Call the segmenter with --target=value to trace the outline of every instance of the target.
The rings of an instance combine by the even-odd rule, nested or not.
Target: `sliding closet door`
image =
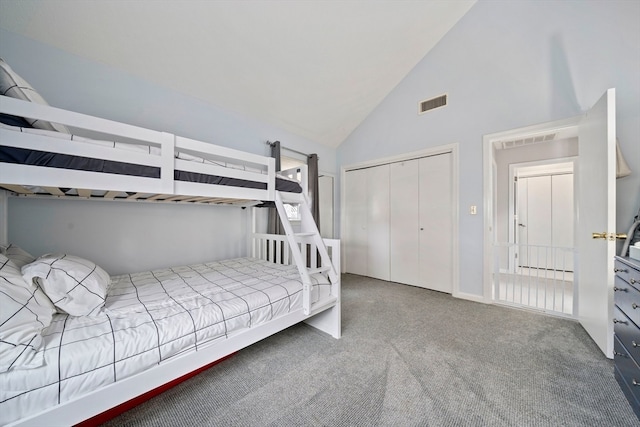
[[[389,168],[389,164],[373,167],[367,169],[367,189],[366,193],[368,198],[368,216],[367,220],[368,228],[368,242],[367,265],[368,276],[384,280],[390,280],[389,243],[389,233],[390,229],[389,218],[390,211],[389,192],[389,175],[390,166]]]
[[[361,169],[345,172],[345,191],[345,217],[345,234],[344,238],[345,264],[344,271],[350,273],[362,275],[367,275],[368,240],[367,219],[368,215],[367,208],[367,169]]]
[[[452,293],[453,289],[453,246],[452,242],[453,226],[451,162],[451,153],[446,153],[439,155],[421,158],[419,166],[419,214],[420,218],[419,247],[419,286],[443,292]]]
[[[419,210],[419,187],[418,183],[419,171],[419,159],[390,164],[390,280],[396,282],[419,286],[420,264],[419,226],[420,221]]]

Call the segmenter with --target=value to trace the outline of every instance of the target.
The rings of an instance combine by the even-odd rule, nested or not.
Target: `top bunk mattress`
[[[15,147],[0,145],[0,163],[7,163],[63,169],[160,179],[161,171],[160,167],[100,159]],[[160,155],[160,148],[149,145],[131,144],[120,142],[98,140],[59,132],[15,126],[0,123],[1,128],[17,132],[22,132],[59,139],[84,142],[112,148],[116,150],[124,150],[133,152]],[[267,183],[231,177],[207,174],[175,169],[174,174],[174,180],[179,181],[267,190]],[[225,161],[210,160],[176,150],[174,158],[188,161],[209,164],[226,168],[262,173],[265,171]],[[293,193],[302,193],[302,188],[298,181],[281,175],[276,175],[276,190]]]

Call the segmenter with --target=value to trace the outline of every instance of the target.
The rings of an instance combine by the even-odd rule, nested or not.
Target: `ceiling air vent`
[[[500,144],[503,149],[522,147],[523,146],[545,142],[553,141],[556,137],[556,133],[550,133],[552,134],[541,135],[505,141],[501,141]]]
[[[430,110],[445,106],[447,105],[447,96],[446,94],[434,98],[422,101],[419,104],[419,114],[422,114]]]

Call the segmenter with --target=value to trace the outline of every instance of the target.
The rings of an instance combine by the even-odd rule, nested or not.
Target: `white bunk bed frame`
[[[68,197],[59,188],[77,189],[74,198],[160,201],[160,202],[252,205],[251,201],[274,201],[287,235],[257,234],[254,226],[250,256],[278,263],[297,265],[303,284],[303,308],[256,327],[241,331],[213,345],[173,359],[167,362],[11,424],[23,426],[56,425],[73,425],[99,415],[198,370],[284,329],[303,321],[335,338],[341,336],[340,285],[340,244],[338,240],[321,238],[310,212],[305,181],[302,193],[286,193],[275,190],[275,159],[178,136],[7,97],[0,95],[0,112],[16,116],[33,118],[62,124],[94,133],[110,135],[109,140],[120,140],[159,147],[161,155],[125,151],[82,142],[0,128],[0,146],[15,147],[151,166],[160,168],[160,179],[6,163],[0,163],[0,186],[10,191],[0,191],[0,243],[6,244],[8,226],[7,211],[8,196],[41,196],[43,190],[51,197]],[[179,170],[266,183],[266,189],[245,188],[174,180],[174,170]],[[331,282],[331,298],[312,305],[310,275],[315,273],[325,274]],[[261,168],[267,173],[227,168],[211,164],[192,162],[175,158],[176,150],[214,161],[229,161]],[[295,234],[284,209],[284,203],[299,203],[302,217],[301,231]],[[320,265],[316,265],[316,256],[310,256],[311,267],[307,267],[307,248],[320,256]],[[38,187],[42,190],[35,195],[31,187]]]

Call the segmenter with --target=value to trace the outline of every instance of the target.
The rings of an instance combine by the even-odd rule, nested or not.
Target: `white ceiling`
[[[98,0],[0,0],[0,27],[86,58],[103,63],[163,86],[284,129],[313,141],[334,147],[340,144],[470,8],[477,0],[382,0],[284,1],[268,0],[218,1]],[[428,94],[417,94],[416,102]]]

